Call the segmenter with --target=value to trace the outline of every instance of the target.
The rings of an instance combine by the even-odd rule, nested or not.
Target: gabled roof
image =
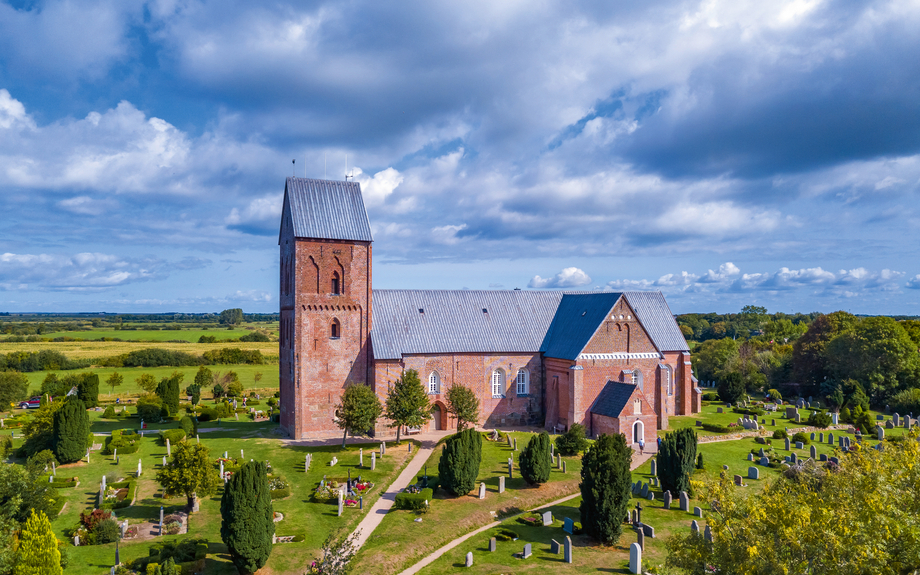
[[[547,357],[575,360],[590,340],[622,294],[610,292],[569,294],[563,295],[552,322],[540,347],[540,351]]]
[[[290,213],[294,236],[298,238],[345,240],[372,242],[372,235],[359,184],[353,181],[335,181],[288,177],[285,186],[284,210]]]
[[[424,354],[478,352],[537,352],[563,296],[561,292],[548,291],[498,290],[373,290],[373,327],[371,334],[374,357],[378,359],[399,359],[405,354]]]
[[[637,386],[633,384],[612,381],[608,381],[597,397],[595,401],[589,409],[590,412],[596,414],[614,418],[618,418]]]
[[[641,292],[637,291],[628,291],[623,294],[630,306],[634,310],[637,317],[659,351],[689,351],[689,347],[675,320],[673,315],[663,295],[660,291]]]

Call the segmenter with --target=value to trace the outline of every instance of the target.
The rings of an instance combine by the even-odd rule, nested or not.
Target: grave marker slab
[[[489,543],[489,548],[490,552],[495,552],[496,550],[496,539],[495,537],[491,537]]]
[[[499,476],[499,484],[498,493],[503,493],[505,490],[505,477],[503,476]]]
[[[759,479],[759,469],[756,467],[749,467],[748,470],[748,479],[752,479],[757,480]]]
[[[682,491],[679,496],[679,503],[681,511],[689,512],[689,497],[686,492]]]
[[[631,543],[630,550],[629,569],[631,574],[642,574],[642,547],[637,543]]]
[[[572,564],[572,542],[570,537],[566,536],[563,543],[564,547],[564,562]]]
[[[465,566],[468,567],[472,567],[473,565],[473,553],[469,551],[466,555],[466,561]]]
[[[744,486],[743,483],[743,479],[741,475],[734,475],[734,485],[737,486]]]
[[[694,507],[694,515],[697,517],[702,517],[702,511],[701,507]]]
[[[528,542],[524,547],[522,554],[522,557],[525,559],[530,557],[532,553],[532,545]]]
[[[707,541],[712,542],[713,538],[710,526],[707,524],[704,531],[704,537]]]
[[[645,537],[655,538],[655,532],[653,527],[647,524],[642,524],[642,527]]]
[[[700,530],[698,522],[694,519],[691,523],[691,531],[698,534]]]
[[[663,500],[663,508],[666,510],[670,510],[670,508],[672,501],[672,496],[669,490],[664,491]]]
[[[574,523],[572,519],[567,516],[564,520],[563,531],[572,535],[574,531]]]
[[[486,487],[484,482],[481,482],[479,488],[479,499],[485,499],[486,493]]]
[[[553,516],[551,511],[547,511],[542,514],[542,522],[543,526],[548,526],[552,525],[553,521]]]
[[[558,543],[555,539],[551,539],[551,547],[550,552],[554,554],[558,554],[560,550],[561,547],[559,541]]]

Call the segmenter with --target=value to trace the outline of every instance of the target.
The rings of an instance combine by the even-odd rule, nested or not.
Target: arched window
[[[334,271],[332,277],[331,285],[332,289],[331,293],[336,295],[340,294],[340,277],[337,271]]]
[[[333,319],[330,330],[330,338],[337,339],[341,337],[341,328],[340,323],[337,319]]]
[[[504,397],[505,379],[505,372],[501,369],[497,369],[492,372],[491,384],[492,386],[492,397]]]
[[[643,390],[643,380],[641,371],[638,369],[633,369],[631,373],[631,383],[638,386],[640,390]]]
[[[428,394],[436,394],[440,393],[440,377],[437,371],[433,371],[429,376],[429,385]]]
[[[662,369],[662,376],[665,389],[666,388],[668,397],[673,395],[673,389],[671,373],[670,367],[666,367]]]
[[[518,370],[516,380],[516,395],[521,396],[529,394],[529,375],[528,371],[522,368]]]

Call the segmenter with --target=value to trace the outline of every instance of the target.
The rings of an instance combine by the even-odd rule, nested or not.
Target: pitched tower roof
[[[290,216],[295,238],[346,240],[373,242],[372,235],[359,184],[353,181],[333,181],[290,177],[286,179],[283,218]]]

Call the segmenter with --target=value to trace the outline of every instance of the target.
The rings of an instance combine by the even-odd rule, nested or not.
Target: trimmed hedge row
[[[706,423],[704,422],[701,427],[705,430],[720,433],[724,433],[729,431],[729,427],[724,425],[717,424],[711,423]]]
[[[132,430],[113,430],[111,436],[106,439],[102,454],[109,455],[113,454],[115,449],[119,450],[121,454],[132,454],[137,452],[140,446],[141,436]]]
[[[433,492],[431,488],[426,488],[417,493],[398,493],[395,498],[394,506],[398,509],[415,510],[420,510],[425,508],[425,502],[431,502],[433,498]]]

